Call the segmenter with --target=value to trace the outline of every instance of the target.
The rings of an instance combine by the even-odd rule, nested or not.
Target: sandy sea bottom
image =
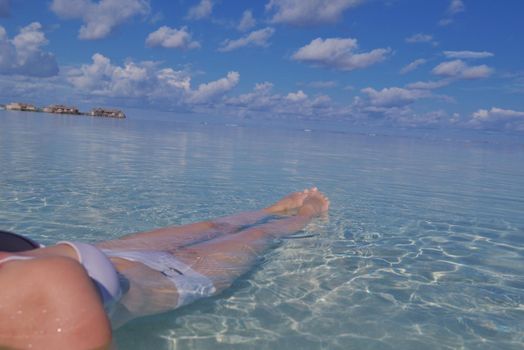
[[[307,131],[297,125],[277,129],[216,122],[210,123],[98,119],[0,111],[0,228],[23,233],[47,244],[63,239],[93,242],[166,225],[187,223],[264,206],[291,191],[316,185],[330,197],[332,205],[328,220],[316,220],[305,229],[311,238],[284,240],[226,293],[165,314],[136,320],[116,331],[116,341],[120,349],[322,349],[523,349],[524,338],[524,146],[501,135],[484,138],[427,137],[428,132],[409,132],[395,136],[356,133],[338,128],[321,131],[308,124]]]

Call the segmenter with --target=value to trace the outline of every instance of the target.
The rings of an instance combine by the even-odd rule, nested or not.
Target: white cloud
[[[80,69],[71,72],[70,81],[76,88],[83,90],[90,90],[94,92],[102,86],[105,82],[109,80],[115,67],[111,65],[110,59],[98,53],[92,56],[93,63],[90,65],[82,65]]]
[[[354,53],[358,48],[357,40],[350,38],[331,38],[324,40],[321,38],[317,38],[307,45],[301,48],[292,55],[293,60],[306,62],[321,66],[348,71],[367,67],[371,65],[385,60],[387,55],[392,50],[388,49],[375,49],[369,52],[361,53]]]
[[[238,84],[240,76],[238,72],[232,71],[227,74],[227,77],[208,83],[200,84],[197,90],[191,92],[189,96],[189,102],[194,103],[205,103],[213,100],[216,98],[221,96],[233,88]]]
[[[406,89],[397,87],[385,88],[379,91],[370,87],[360,90],[367,95],[369,102],[372,106],[381,107],[401,107],[412,103],[419,99],[431,96],[429,92],[422,90],[418,90]]]
[[[484,51],[480,52],[474,51],[444,51],[443,53],[447,58],[454,59],[477,59],[486,58],[494,56],[494,54],[490,52]]]
[[[476,79],[485,78],[491,75],[493,71],[493,69],[485,65],[472,66],[468,66],[464,61],[460,60],[454,60],[450,61],[444,62],[436,66],[432,71],[433,74],[452,78],[465,79]]]
[[[334,88],[335,87],[338,85],[337,82],[333,81],[315,81],[305,84],[309,87],[320,89]]]
[[[450,15],[454,15],[461,12],[465,11],[465,7],[463,1],[461,0],[451,0],[450,4],[448,8],[448,12]]]
[[[200,44],[196,41],[193,41],[191,35],[187,30],[187,27],[183,27],[179,29],[171,28],[167,26],[162,26],[157,30],[149,34],[146,40],[146,45],[152,47],[160,46],[166,48],[192,49],[199,48]]]
[[[264,82],[262,83],[257,83],[254,88],[252,92],[247,93],[237,96],[231,97],[226,100],[226,104],[248,110],[263,111],[268,111],[275,105],[277,100],[280,99],[280,96],[271,94],[271,90],[273,89],[273,84],[268,82]]]
[[[230,71],[225,78],[202,84],[195,91],[191,87],[191,76],[185,71],[176,71],[171,68],[161,68],[158,62],[147,61],[139,62],[127,61],[121,66],[112,64],[109,58],[97,53],[93,55],[91,64],[85,64],[78,68],[69,70],[68,80],[78,92],[93,96],[127,98],[132,99],[141,98],[146,102],[163,101],[169,105],[180,105],[203,104],[213,101],[237,85],[239,80],[239,73]]]
[[[332,103],[332,101],[330,97],[326,95],[317,95],[311,102],[311,107],[316,108],[330,108]]]
[[[225,99],[225,106],[229,108],[229,114],[234,109],[239,110],[237,114],[243,116],[271,118],[280,118],[288,116],[303,118],[341,118],[369,125],[376,125],[393,124],[411,126],[445,125],[451,123],[450,118],[446,112],[438,111],[420,114],[410,109],[409,104],[423,98],[437,97],[426,91],[419,91],[394,87],[377,91],[371,88],[363,89],[364,97],[356,96],[352,105],[339,106],[331,100],[329,96],[323,95],[309,96],[302,90],[280,94],[273,92],[273,84],[267,83],[257,84],[252,92]]]
[[[459,13],[465,11],[465,6],[462,0],[451,0],[446,12],[446,17],[439,21],[439,25],[444,26],[451,24],[453,21],[453,17]]]
[[[162,86],[168,86],[175,89],[185,91],[190,91],[191,87],[190,85],[191,79],[188,74],[182,71],[176,71],[171,68],[160,69],[157,73],[157,78],[161,83]]]
[[[212,12],[214,4],[211,0],[201,0],[201,2],[197,5],[189,9],[187,17],[189,19],[197,20],[206,18],[210,16]]]
[[[474,112],[472,116],[474,120],[481,121],[488,121],[504,119],[523,118],[524,121],[524,112],[506,109],[496,108],[498,107],[493,107],[489,110],[483,109],[479,109],[478,111]]]
[[[334,107],[330,98],[325,95],[318,95],[311,98],[301,90],[283,95],[271,92],[274,84],[267,82],[256,84],[252,92],[246,93],[238,96],[227,98],[225,102],[227,106],[238,110],[241,115],[251,115],[262,116],[266,118],[279,118],[287,116],[300,117],[315,117],[313,118],[333,116],[334,114],[341,115],[341,110]]]
[[[406,42],[411,44],[416,43],[429,43],[433,45],[434,46],[438,45],[438,44],[431,35],[421,33],[417,33],[405,39]]]
[[[103,95],[123,97],[137,97],[146,95],[148,90],[143,88],[152,80],[153,74],[153,68],[151,64],[138,64],[131,61],[126,63],[123,67],[113,65],[109,58],[97,53],[92,56],[93,63],[89,65],[83,65],[78,69],[70,70],[68,78],[72,85],[79,90],[87,92],[96,95]]]
[[[328,1],[320,0],[270,0],[266,7],[266,11],[275,11],[271,20],[274,23],[285,23],[297,25],[319,24],[328,23],[333,23],[337,21],[341,18],[344,11],[352,7],[354,7],[364,2],[364,0],[332,0]]]
[[[383,105],[374,105],[359,96],[355,97],[352,107],[351,115],[357,115],[359,120],[368,125],[378,126],[393,125],[411,127],[417,127],[448,126],[454,122],[451,120],[457,116],[451,116],[443,110],[439,110],[421,113],[413,109],[408,105],[414,100],[420,97],[411,97],[410,92],[402,91],[392,91],[391,87],[386,95],[399,95],[398,100],[403,103],[390,103]]]
[[[8,0],[0,0],[0,17],[8,17],[10,14],[10,1]]]
[[[275,33],[275,29],[269,27],[255,31],[254,31],[243,37],[235,40],[231,40],[229,39],[224,41],[218,51],[225,52],[234,50],[242,47],[249,46],[254,46],[265,47],[269,46],[268,39]]]
[[[4,28],[0,26],[0,74],[5,74],[9,75],[16,74],[40,77],[48,77],[58,74],[58,67],[54,55],[48,52],[41,51],[43,46],[47,45],[48,41],[42,31],[42,25],[37,22],[33,22],[25,27],[21,28],[19,33],[11,40],[8,37],[7,33]]]
[[[251,10],[248,10],[244,11],[241,19],[237,28],[240,31],[246,31],[252,28],[256,25],[256,21],[253,17],[252,12]]]
[[[422,126],[427,127],[431,126],[440,125],[452,124],[453,123],[452,119],[455,117],[449,116],[446,112],[442,110],[438,110],[424,113],[417,113],[408,109],[396,111],[396,113],[392,111],[385,114],[396,124],[411,127],[418,127]]]
[[[401,74],[405,74],[412,71],[416,69],[427,62],[427,60],[423,59],[416,59],[407,65],[403,67],[400,71]]]
[[[305,100],[309,97],[301,90],[300,90],[296,92],[295,93],[291,92],[286,96],[286,99],[290,101],[296,102],[300,102]]]
[[[81,19],[84,23],[80,28],[78,37],[81,39],[101,39],[108,35],[119,25],[138,15],[146,15],[150,12],[149,0],[103,0],[99,1],[87,0],[54,0],[51,4],[51,10],[57,15],[63,18],[74,19]]]
[[[502,76],[510,81],[508,83],[505,87],[505,89],[511,93],[522,94],[524,93],[524,71],[517,71],[515,72],[507,73]]]
[[[407,88],[411,89],[430,90],[440,88],[448,85],[452,82],[448,79],[443,79],[441,80],[435,81],[421,82],[423,81],[412,83],[407,85]]]
[[[524,111],[518,111],[493,107],[489,110],[485,109],[480,109],[472,114],[472,118],[468,124],[475,127],[496,128],[501,128],[511,130],[515,130],[524,131]]]

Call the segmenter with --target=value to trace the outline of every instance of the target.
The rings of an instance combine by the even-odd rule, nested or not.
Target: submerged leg
[[[137,233],[125,236],[116,240],[103,242],[97,244],[100,248],[155,249],[160,249],[164,250],[175,249],[200,242],[210,240],[220,236],[236,232],[244,227],[258,222],[273,215],[286,214],[302,206],[304,199],[311,193],[317,191],[315,187],[313,189],[296,192],[284,197],[272,205],[259,211],[251,211],[192,224],[163,228],[158,229],[146,232]]]
[[[126,276],[130,283],[129,290],[120,302],[125,307],[115,314],[116,324],[122,324],[133,318],[145,315],[168,311],[177,307],[181,301],[179,297],[191,297],[191,293],[196,293],[203,288],[207,288],[207,282],[211,281],[215,290],[211,293],[219,293],[231,285],[233,281],[253,267],[258,257],[273,245],[273,239],[291,234],[303,228],[315,216],[327,211],[330,202],[321,193],[314,189],[308,192],[296,215],[276,220],[196,244],[182,248],[176,247],[170,250],[175,258],[210,280],[197,282],[202,283],[191,287],[195,277],[189,273],[187,283],[176,284],[166,276],[180,276],[175,274],[185,275],[169,264],[169,259],[159,261],[164,261],[162,269],[157,269],[140,260],[133,261],[126,258],[113,257],[112,260],[119,272]],[[166,254],[169,250],[163,245],[158,253]],[[289,207],[289,203],[280,202],[277,204]],[[269,210],[277,209],[277,205]],[[201,296],[209,296],[205,292]],[[115,250],[122,249],[119,245]],[[287,200],[294,201],[287,196]]]
[[[314,190],[309,193],[297,215],[267,223],[232,234],[176,251],[176,258],[189,265],[195,270],[211,279],[218,293],[230,286],[234,280],[245,273],[252,267],[259,256],[271,247],[275,238],[286,236],[300,230],[316,216],[328,210],[329,202],[325,196],[318,191]]]

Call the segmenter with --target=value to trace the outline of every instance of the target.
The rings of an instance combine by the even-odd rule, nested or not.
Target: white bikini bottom
[[[216,290],[211,280],[207,277],[197,272],[187,265],[175,258],[172,254],[162,251],[130,250],[101,249],[109,257],[115,257],[141,263],[152,269],[161,273],[174,283],[178,293],[178,300],[177,307],[183,306],[201,298],[208,297],[214,294]]]

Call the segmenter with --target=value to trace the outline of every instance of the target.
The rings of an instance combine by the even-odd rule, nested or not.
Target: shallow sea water
[[[329,218],[316,220],[305,229],[311,238],[284,240],[226,293],[165,314],[136,320],[114,332],[119,349],[524,349],[524,142],[495,135],[467,137],[427,137],[431,132],[409,132],[395,136],[356,133],[338,128],[318,130],[309,123],[306,131],[299,123],[277,128],[213,121],[208,123],[102,119],[0,111],[0,228],[22,233],[48,244],[65,238],[90,242],[173,224],[182,224],[265,206],[288,192],[316,185],[332,199]]]

